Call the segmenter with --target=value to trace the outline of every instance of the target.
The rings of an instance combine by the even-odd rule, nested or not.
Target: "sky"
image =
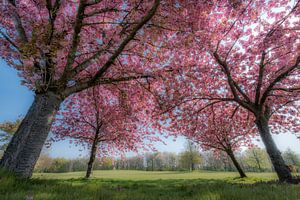
[[[21,78],[18,77],[17,71],[7,66],[5,62],[0,59],[0,122],[14,120],[20,116],[24,116],[32,103],[34,98],[34,93],[26,87],[21,85]],[[55,157],[63,157],[68,158],[85,157],[88,153],[86,149],[74,146],[74,144],[70,144],[69,141],[63,141],[61,142],[55,143],[48,149],[46,151],[50,156]],[[290,134],[281,134],[273,136],[276,143],[279,149],[283,151],[289,148],[296,152],[300,155],[300,141],[294,135]],[[182,137],[178,137],[176,141],[173,140],[174,138],[163,139],[165,140],[166,145],[159,143],[155,145],[156,149],[163,152],[163,151],[174,152],[178,153],[183,151],[186,139]],[[258,146],[263,147],[262,141],[254,141]]]

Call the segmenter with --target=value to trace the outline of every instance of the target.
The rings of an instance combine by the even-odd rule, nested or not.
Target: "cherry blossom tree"
[[[162,30],[169,30],[167,23],[171,16],[179,17],[184,8],[176,7],[175,2],[158,0],[150,1],[128,0],[130,1],[82,0],[5,0],[0,3],[0,55],[9,65],[19,71],[24,80],[23,84],[35,91],[35,99],[23,121],[10,143],[1,161],[0,166],[15,172],[23,177],[30,177],[33,169],[49,131],[55,115],[64,99],[70,95],[96,85],[115,84],[132,80],[149,78],[149,73],[156,71],[150,70],[145,63],[139,62],[139,58],[144,57],[143,53],[146,48],[154,49],[158,31],[161,37]]]
[[[234,106],[222,105],[224,106],[215,108],[207,109],[212,111],[206,114],[205,118],[200,120],[205,121],[205,125],[200,127],[195,128],[193,135],[188,135],[191,139],[199,144],[205,150],[213,150],[216,154],[220,154],[220,152],[226,153],[232,161],[239,173],[241,178],[246,177],[246,175],[236,158],[234,152],[239,151],[241,146],[250,147],[252,146],[252,139],[256,134],[256,129],[254,129],[254,123],[249,114],[234,109]]]
[[[300,131],[299,115],[300,61],[299,18],[300,8],[299,1],[287,0],[259,0],[257,1],[233,1],[236,12],[232,12],[221,3],[208,13],[207,29],[203,30],[193,25],[193,36],[190,42],[191,48],[186,51],[173,53],[174,61],[170,64],[185,67],[177,71],[177,75],[166,79],[166,85],[157,90],[161,97],[159,102],[168,102],[163,106],[165,119],[172,118],[192,125],[199,122],[195,119],[202,112],[212,106],[216,107],[223,103],[236,104],[236,109],[241,109],[249,111],[255,119],[255,123],[276,172],[281,182],[293,182],[291,174],[286,166],[279,151],[270,133],[286,132],[290,131],[295,132]],[[189,131],[188,126],[180,132]]]
[[[155,142],[159,140],[146,126],[142,119],[138,120],[137,108],[133,105],[128,105],[131,103],[125,98],[128,98],[128,92],[124,92],[120,87],[119,90],[115,90],[114,86],[107,87],[101,86],[97,86],[79,93],[72,95],[66,99],[63,105],[64,109],[59,112],[52,127],[52,132],[55,134],[52,140],[73,139],[77,144],[85,146],[87,145],[90,149],[90,156],[87,168],[86,178],[90,177],[97,152],[99,156],[103,157],[118,153],[123,153],[131,151],[138,152],[139,149],[145,150],[147,146],[150,142]]]

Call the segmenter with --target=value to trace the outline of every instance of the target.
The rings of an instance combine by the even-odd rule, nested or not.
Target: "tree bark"
[[[236,159],[234,154],[232,150],[230,149],[226,151],[226,152],[231,159],[234,165],[238,171],[240,175],[241,178],[247,177],[242,168]]]
[[[293,179],[291,174],[282,157],[280,152],[277,147],[271,135],[268,124],[268,120],[262,117],[256,120],[256,124],[257,126],[261,137],[271,161],[276,172],[280,182],[292,182]]]
[[[4,168],[17,174],[21,177],[26,178],[31,177],[33,169],[35,165],[49,132],[52,123],[62,101],[63,100],[52,92],[48,92],[41,94],[36,94],[34,101],[25,117],[14,135],[5,152],[0,162],[0,167]]]
[[[87,168],[86,175],[86,176],[84,177],[89,178],[92,172],[93,167],[96,155],[98,142],[98,137],[99,133],[98,131],[95,135],[92,146],[89,160]]]

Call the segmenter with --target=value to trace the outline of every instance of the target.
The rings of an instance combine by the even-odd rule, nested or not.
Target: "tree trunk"
[[[258,159],[257,155],[254,155],[254,158],[256,162],[260,172],[262,172],[262,170],[259,159]],[[254,154],[255,154],[255,153],[254,152]]]
[[[36,94],[34,101],[22,122],[20,126],[14,135],[5,152],[0,162],[0,166],[10,171],[14,172],[23,178],[27,178],[31,177],[33,169],[35,165],[49,132],[52,123],[62,101],[59,97],[52,92],[48,92],[43,94]]]
[[[152,171],[154,171],[154,158],[152,158]]]
[[[227,151],[226,152],[231,159],[234,165],[238,171],[240,175],[241,178],[247,177],[240,165],[236,159],[234,154],[232,150],[231,149]]]
[[[99,133],[97,132],[95,135],[95,136],[92,146],[89,160],[86,173],[86,178],[89,178],[91,174],[93,167],[94,162],[95,160],[97,149],[98,141],[98,137]]]
[[[282,157],[280,152],[277,147],[272,137],[269,129],[268,122],[265,118],[261,118],[256,120],[256,124],[259,130],[260,135],[265,146],[268,154],[275,170],[278,176],[280,182],[292,182],[292,176]]]

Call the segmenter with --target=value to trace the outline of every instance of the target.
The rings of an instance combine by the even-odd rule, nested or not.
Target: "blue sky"
[[[20,82],[21,80],[17,75],[17,71],[7,66],[5,62],[0,59],[0,96],[1,94],[0,103],[0,121],[10,120],[14,120],[20,115],[25,114],[30,106],[33,100],[34,94],[24,86],[21,86]]]
[[[19,116],[24,116],[29,108],[32,102],[35,94],[20,83],[21,79],[17,76],[17,71],[7,66],[5,62],[0,59],[0,122],[16,119]],[[84,156],[87,154],[86,150],[80,151],[80,148],[75,146],[66,141],[53,144],[47,152],[54,157],[63,157],[72,158],[80,156]],[[275,141],[279,149],[283,151],[290,148],[300,154],[300,142],[294,135],[288,134],[281,134],[274,136]],[[156,144],[156,148],[161,151],[179,152],[183,150],[184,146],[185,138],[178,138],[177,141],[173,141],[173,138],[170,138],[165,141],[167,145],[160,144]],[[263,147],[262,142],[256,142],[259,146]]]

